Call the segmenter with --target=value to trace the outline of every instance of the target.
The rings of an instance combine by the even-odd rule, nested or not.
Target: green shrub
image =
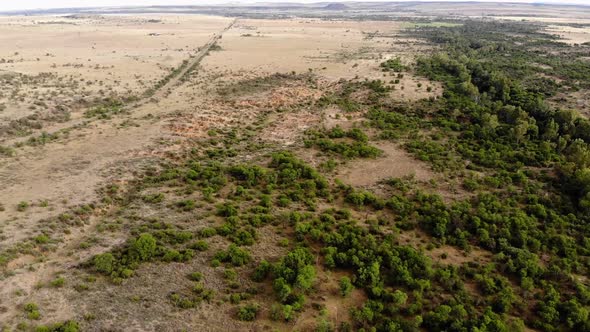
[[[237,315],[239,320],[244,321],[253,321],[255,320],[259,310],[259,305],[257,304],[249,304],[247,305],[239,308]]]
[[[238,211],[236,207],[233,204],[229,203],[223,203],[225,204],[218,205],[217,208],[217,215],[225,217],[229,217],[236,216],[238,215]]]
[[[166,262],[170,262],[174,261],[175,262],[179,262],[183,261],[183,255],[178,251],[174,249],[167,249],[164,254],[162,258],[163,261]]]
[[[199,240],[192,244],[190,247],[192,249],[200,251],[207,251],[209,247],[207,242],[202,240]]]
[[[75,321],[65,321],[67,322],[59,323],[47,326],[43,325],[36,327],[35,331],[38,332],[76,332],[80,331],[80,329],[79,324]]]
[[[386,61],[380,64],[380,67],[385,71],[400,72],[406,69],[406,67],[402,64],[401,59],[402,58],[396,57],[398,58],[389,59]]]
[[[26,211],[29,206],[29,203],[25,201],[22,201],[17,204],[17,210],[20,212]]]
[[[251,228],[249,229],[241,229],[236,232],[232,237],[232,241],[238,245],[250,245],[254,244],[257,237],[255,229]]]
[[[131,242],[129,249],[130,256],[134,259],[138,261],[147,261],[151,259],[155,255],[157,247],[156,240],[152,235],[147,233],[143,233],[136,239]]]
[[[198,272],[194,272],[189,274],[188,278],[193,281],[201,281],[203,277],[202,273]]]
[[[113,272],[114,268],[115,260],[114,256],[110,253],[103,253],[105,254],[100,254],[96,256],[95,255],[94,261],[93,259],[95,269],[99,272],[109,275]]]
[[[143,200],[148,203],[152,203],[154,204],[162,202],[165,198],[165,195],[162,193],[157,193],[153,194],[147,195],[143,197]]]
[[[272,266],[268,261],[264,260],[262,261],[261,261],[257,268],[255,270],[252,276],[252,280],[259,282],[263,281],[269,274],[272,270]]]
[[[244,265],[250,261],[251,259],[250,253],[247,250],[240,248],[234,244],[231,244],[227,251],[220,251],[214,256],[215,260],[222,262],[226,262],[230,263],[235,266],[240,266]]]
[[[199,231],[199,235],[202,237],[206,238],[211,237],[217,234],[217,232],[215,228],[208,227],[210,228],[204,228]]]
[[[188,200],[183,200],[176,203],[176,206],[180,209],[184,211],[189,211],[193,210],[196,206],[196,205],[195,201],[191,199],[186,199]]]
[[[62,277],[60,277],[55,279],[50,283],[52,287],[57,287],[55,288],[62,287],[65,283],[65,279]]]
[[[45,244],[49,243],[50,239],[47,235],[43,234],[42,234],[35,237],[34,240],[37,244]]]
[[[234,280],[236,279],[238,275],[236,271],[235,270],[230,268],[231,269],[225,269],[224,274],[224,278],[228,280]]]
[[[34,303],[28,303],[24,305],[24,310],[26,314],[28,319],[35,320],[41,319],[40,318],[41,316],[39,311],[39,307]]]
[[[368,136],[358,128],[354,128],[348,131],[343,131],[340,127],[336,127],[329,131],[309,131],[305,143],[307,147],[316,146],[322,151],[337,154],[347,159],[362,158],[375,158],[382,155],[382,151],[374,147],[367,144],[368,140]],[[334,140],[343,138],[346,137],[353,139],[354,143],[350,143]]]

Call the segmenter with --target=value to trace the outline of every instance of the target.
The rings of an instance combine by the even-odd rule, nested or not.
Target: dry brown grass
[[[370,187],[375,185],[379,182],[391,178],[399,178],[411,176],[420,181],[427,181],[434,178],[433,172],[422,162],[414,158],[406,152],[397,144],[390,142],[384,141],[373,145],[385,152],[384,155],[376,159],[369,159],[353,161],[337,172],[336,176],[346,183],[356,187]]]
[[[0,250],[10,248],[43,230],[58,240],[50,250],[35,250],[11,262],[0,290],[0,321],[16,324],[22,317],[19,307],[25,302],[38,302],[42,310],[42,323],[93,314],[95,319],[86,324],[96,331],[124,327],[130,330],[260,330],[274,327],[280,330],[309,329],[316,323],[318,312],[309,306],[301,317],[292,324],[272,323],[266,318],[257,323],[243,323],[231,319],[235,306],[224,303],[205,304],[197,311],[182,311],[171,306],[167,298],[169,293],[187,285],[186,273],[198,270],[204,273],[206,286],[220,290],[224,288],[219,269],[208,266],[213,251],[228,245],[222,238],[211,239],[211,250],[188,264],[152,264],[141,267],[135,277],[118,287],[100,279],[81,295],[70,286],[60,289],[35,287],[48,282],[63,271],[68,283],[80,281],[78,266],[94,255],[121,245],[127,237],[127,227],[111,232],[98,232],[98,226],[116,222],[117,211],[98,211],[82,225],[52,229],[42,222],[79,204],[92,202],[99,197],[94,190],[107,183],[117,183],[124,189],[127,180],[162,158],[172,158],[193,140],[208,137],[210,129],[244,128],[264,117],[265,122],[257,141],[274,146],[296,145],[306,129],[318,125],[354,126],[362,114],[340,114],[338,109],[320,110],[313,103],[340,79],[385,79],[378,64],[388,57],[399,56],[408,61],[427,46],[415,41],[378,37],[367,38],[367,32],[379,31],[382,35],[398,33],[402,24],[396,22],[292,20],[242,20],[220,40],[221,50],[211,51],[196,70],[152,99],[143,100],[124,114],[103,120],[93,120],[71,131],[69,136],[44,146],[27,146],[19,149],[15,158],[0,159],[0,201],[7,209],[0,212],[1,225]],[[218,33],[232,20],[225,18],[165,15],[161,16],[123,16],[83,17],[75,20],[75,25],[61,23],[39,26],[31,21],[51,21],[57,18],[0,18],[0,53],[15,61],[0,68],[31,75],[45,71],[53,72],[49,80],[72,76],[108,82],[119,93],[141,93],[144,88],[138,81],[150,82],[160,78],[208,41],[213,33]],[[353,162],[341,170],[340,178],[354,185],[370,186],[385,178],[415,174],[417,179],[426,181],[432,178],[431,172],[392,143],[379,143],[386,156],[375,160]],[[359,290],[343,301],[336,292],[339,274],[329,272],[318,266],[320,283],[311,300],[326,307],[329,317],[337,321],[347,320],[347,311],[364,299]],[[220,88],[279,72],[306,74],[311,67],[315,85],[302,79],[279,81],[276,85],[231,96],[219,94]],[[406,74],[401,84],[405,87],[391,93],[392,99],[413,100],[440,94],[440,86],[429,94],[426,80]],[[258,258],[277,258],[286,249],[276,245],[281,236],[271,227],[260,230],[260,241],[251,248]],[[46,124],[45,130],[51,131],[87,121],[82,116],[84,108],[72,109],[72,120],[61,124]],[[84,89],[74,85],[62,95],[65,100],[83,92],[90,98],[97,94],[94,84]],[[6,120],[28,115],[7,99]],[[22,213],[15,207],[20,201],[35,202],[48,201],[47,207],[35,204]],[[158,216],[163,211],[142,207],[139,218]],[[319,162],[311,150],[304,150],[312,166]],[[11,54],[7,45],[18,45],[20,58]],[[43,32],[25,42],[15,43],[37,31]],[[91,247],[80,247],[87,239],[93,239]],[[156,17],[164,23],[150,23],[145,20]],[[179,216],[170,213],[167,220],[178,221]],[[49,86],[39,96],[52,92],[56,88]],[[267,318],[269,308],[263,307],[262,316]],[[86,67],[87,59],[99,69]],[[261,36],[244,38],[245,32]],[[199,227],[210,221],[197,219]],[[31,85],[22,87],[23,92],[32,90]],[[39,52],[55,54],[42,58]],[[159,36],[148,36],[156,30]],[[65,66],[70,63],[86,66]]]

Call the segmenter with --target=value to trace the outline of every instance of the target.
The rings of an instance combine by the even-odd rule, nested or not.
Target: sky
[[[106,6],[121,6],[178,5],[222,4],[232,2],[242,2],[246,3],[259,2],[318,2],[325,2],[330,0],[260,0],[201,0],[20,0],[16,1],[6,0],[0,0],[0,11],[7,10],[34,9],[62,8],[67,7],[83,7]],[[495,2],[515,2],[536,3],[540,2],[553,3],[558,3],[585,4],[590,5],[590,0],[488,0]],[[380,1],[378,0],[355,0],[358,1]],[[334,2],[345,2],[345,0],[334,0]],[[441,1],[450,2],[455,0],[436,0]]]

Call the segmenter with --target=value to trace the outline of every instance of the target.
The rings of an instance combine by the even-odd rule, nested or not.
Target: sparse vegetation
[[[406,68],[402,63],[401,60],[398,56],[397,58],[390,59],[380,64],[380,65],[383,70],[384,71],[401,72],[407,69]]]
[[[375,158],[381,155],[382,151],[374,147],[367,144],[368,140],[368,136],[361,130],[357,128],[345,131],[338,127],[336,127],[328,131],[308,131],[308,138],[305,142],[307,147],[317,146],[320,150],[342,156],[344,159],[365,158]],[[352,143],[346,142],[346,138],[352,140]]]
[[[117,114],[123,111],[123,103],[119,100],[107,100],[102,104],[95,107],[85,112],[84,117],[91,118],[95,117],[101,119],[109,119],[113,115]]]
[[[259,306],[255,304],[249,304],[247,305],[239,308],[237,315],[238,319],[244,321],[253,321],[255,320],[259,310]]]
[[[38,305],[34,303],[28,303],[24,305],[24,310],[28,319],[35,320],[37,320],[41,318],[41,314],[40,314]]]
[[[129,326],[139,329],[195,329],[195,322],[230,330],[261,329],[331,331],[585,331],[589,329],[590,219],[590,120],[554,102],[556,98],[568,98],[590,87],[586,45],[569,46],[540,30],[547,27],[537,23],[449,18],[417,18],[403,24],[388,17],[376,31],[346,31],[347,39],[359,33],[367,47],[342,56],[319,46],[306,52],[307,73],[260,75],[234,67],[235,38],[221,42],[221,33],[209,40],[210,49],[162,48],[158,54],[190,54],[190,59],[158,66],[164,75],[142,82],[146,89],[141,100],[122,98],[114,92],[61,111],[81,123],[77,131],[46,129],[54,120],[29,116],[0,129],[0,135],[10,132],[9,148],[0,148],[7,166],[6,188],[18,188],[20,181],[39,191],[26,177],[11,178],[9,173],[31,161],[30,151],[47,151],[26,175],[38,179],[41,188],[55,183],[51,177],[67,177],[53,195],[2,195],[4,223],[0,227],[0,271],[6,288],[0,312],[10,330],[71,331]],[[314,37],[325,42],[337,34],[317,34],[317,29],[338,29],[359,23],[346,21],[285,20],[287,33],[310,35],[303,27],[314,26]],[[282,32],[242,34],[268,21],[238,20],[239,36],[261,36],[239,40],[271,45]],[[82,138],[97,142],[122,136],[121,149],[94,155],[78,145]],[[52,77],[1,74],[0,84],[22,85],[29,78],[42,90],[51,88]],[[55,108],[53,99],[63,99],[68,82],[51,99],[40,93],[29,112]],[[172,21],[108,15],[91,20],[140,20],[151,27],[169,25]],[[425,175],[392,175],[401,157]],[[91,188],[96,178],[109,179],[92,195],[78,187],[67,189],[87,177]],[[55,318],[64,302],[75,321],[35,326]],[[0,93],[10,107],[22,97],[23,106],[31,97],[16,91]],[[366,185],[352,185],[350,169],[366,173]],[[275,60],[270,51],[266,71],[292,65]],[[86,88],[101,84],[89,76],[75,79]],[[83,64],[70,64],[71,69],[112,70]],[[333,79],[342,68],[355,71],[346,79]],[[150,134],[150,147],[129,142]],[[166,37],[155,32],[148,37],[165,46]],[[10,63],[29,61],[19,54],[9,54]],[[217,51],[208,63],[199,64],[206,51]],[[62,150],[78,157],[61,161]],[[314,65],[312,53],[322,58],[319,67]],[[80,88],[81,100],[93,94]],[[78,23],[79,17],[59,18]],[[67,173],[61,168],[74,160]],[[137,66],[148,59],[137,56]],[[91,196],[94,203],[79,203]]]

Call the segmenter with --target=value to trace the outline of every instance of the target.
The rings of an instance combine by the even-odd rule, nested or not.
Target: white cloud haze
[[[113,6],[138,6],[161,5],[193,5],[216,4],[222,4],[232,2],[252,3],[257,2],[300,2],[298,3],[326,2],[326,0],[319,0],[315,1],[305,0],[281,0],[277,1],[267,0],[243,0],[239,1],[225,0],[208,0],[204,1],[194,0],[105,0],[24,0],[15,1],[5,0],[0,0],[0,10],[40,9],[56,8],[75,7]],[[590,0],[494,0],[488,0],[488,2],[512,2],[535,3],[543,2],[548,3],[559,3],[582,4],[590,5]],[[380,0],[358,0],[356,1],[372,2]],[[440,1],[446,1],[450,2],[455,0],[437,0]],[[332,2],[339,2],[339,0],[335,0]]]

